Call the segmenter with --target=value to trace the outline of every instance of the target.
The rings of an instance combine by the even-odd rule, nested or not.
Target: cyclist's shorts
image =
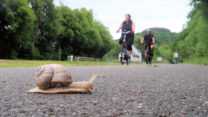
[[[127,38],[126,43],[127,41],[127,50],[131,50],[130,51],[132,50],[132,46],[134,42],[134,38]],[[123,44],[123,38],[120,38],[119,40],[119,44]]]
[[[149,45],[145,44],[144,49],[147,50],[147,46]],[[153,44],[150,44],[149,47],[150,49],[150,46]]]

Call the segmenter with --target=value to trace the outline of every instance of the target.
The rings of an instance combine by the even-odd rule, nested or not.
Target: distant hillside
[[[158,45],[169,44],[173,43],[174,39],[177,34],[177,33],[172,32],[168,29],[164,28],[150,28],[151,31],[154,36],[155,36],[156,40],[156,44]],[[146,35],[146,30],[145,30],[140,33],[136,33],[136,35],[141,35],[142,37],[145,33]]]

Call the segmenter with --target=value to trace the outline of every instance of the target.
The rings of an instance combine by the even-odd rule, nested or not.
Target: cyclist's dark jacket
[[[122,32],[123,32],[126,31],[124,32],[131,31],[132,31],[132,22],[133,24],[132,20],[129,20],[128,25],[126,21],[123,22]],[[134,34],[133,33],[129,33],[128,35],[127,33],[127,38],[134,38]]]
[[[153,42],[152,38],[155,36],[151,35],[153,34],[147,35],[148,34],[144,35],[144,40],[146,44],[152,44],[152,40]]]

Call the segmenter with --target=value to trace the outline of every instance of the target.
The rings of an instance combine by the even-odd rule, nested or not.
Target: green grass
[[[60,64],[64,66],[89,66],[104,65],[120,65],[120,63],[118,62],[102,62],[104,61],[100,62],[77,62],[63,61],[59,61],[43,60],[0,60],[0,65],[1,69],[3,67],[35,67],[47,64]]]
[[[201,58],[198,57],[196,58],[192,58],[184,61],[184,63],[193,64],[199,64],[204,65],[208,65],[208,57],[199,57]]]
[[[112,62],[107,61],[93,62],[78,62],[64,61],[60,61],[44,60],[8,60],[0,59],[0,68],[13,67],[35,67],[47,64],[60,64],[64,66],[95,66],[112,65],[121,65],[121,63],[119,62],[114,62],[116,61]],[[145,63],[143,62],[141,63],[130,63],[130,65],[145,65]],[[168,64],[166,63],[153,63],[153,65],[162,64]]]

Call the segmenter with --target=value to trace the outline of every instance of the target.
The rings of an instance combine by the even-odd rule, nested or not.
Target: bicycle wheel
[[[124,55],[126,56],[124,57],[127,65],[129,64],[128,57],[128,55]]]
[[[123,51],[123,63],[127,62],[125,63],[127,63],[128,53],[127,55],[128,52],[126,48],[126,46],[124,46]]]
[[[153,57],[149,56],[149,64],[153,63],[152,62],[152,58]]]
[[[120,57],[120,61],[123,66],[124,62],[123,57]]]
[[[153,56],[151,50],[149,53],[149,63],[152,64],[152,60]]]
[[[146,60],[146,64],[149,64],[149,57],[148,52],[145,59]]]
[[[122,47],[120,54],[120,62],[123,66],[124,62],[124,48]]]

